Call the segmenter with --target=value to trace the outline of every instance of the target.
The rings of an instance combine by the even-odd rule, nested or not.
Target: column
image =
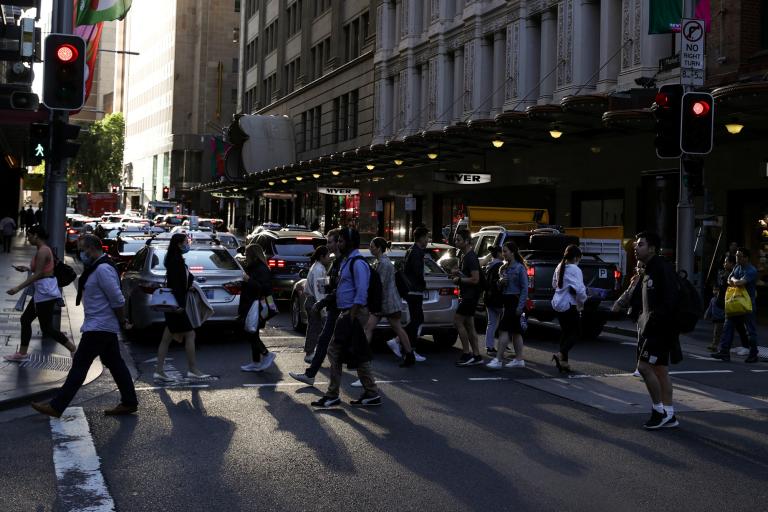
[[[531,105],[535,104],[539,96],[539,90],[538,83],[540,79],[541,55],[541,33],[539,20],[535,18],[526,18],[523,33],[521,40],[519,53],[520,81],[517,102],[521,104],[516,108],[521,110]]]
[[[621,54],[619,50],[621,43],[621,0],[600,0],[600,40],[599,57],[600,65],[605,67],[601,69],[598,80],[597,90],[601,92],[614,89],[617,82],[617,78],[620,70]]]
[[[538,104],[547,104],[552,102],[556,78],[556,73],[555,69],[557,62],[557,17],[555,9],[543,12],[541,18],[540,69],[539,73],[540,79]]]
[[[454,123],[458,122],[462,120],[464,88],[463,82],[464,68],[464,55],[463,48],[459,47],[454,52],[453,64],[454,72],[452,111],[451,115]]]
[[[451,61],[449,57],[447,48],[441,44],[438,48],[438,55],[435,60],[436,64],[436,68],[435,72],[436,78],[436,111],[434,120],[438,127],[442,127],[448,124],[451,118],[451,106],[454,100],[453,86],[454,80],[453,69]]]
[[[506,66],[505,58],[506,54],[506,44],[505,31],[496,31],[493,36],[493,84],[492,86],[493,96],[491,108],[491,115],[494,116],[502,112],[504,103]]]
[[[419,114],[421,107],[421,77],[413,56],[409,56],[407,64],[406,77],[407,75],[407,86],[404,90],[405,94],[405,114],[406,124],[404,134],[409,135],[413,134],[418,130]]]
[[[594,91],[596,86],[600,64],[600,15],[599,0],[579,0],[574,22],[574,55],[576,64],[573,69],[573,83],[574,91],[581,89],[580,94],[586,94]]]

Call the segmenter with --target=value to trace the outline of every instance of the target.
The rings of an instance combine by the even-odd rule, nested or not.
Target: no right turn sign
[[[704,56],[705,44],[705,25],[703,20],[693,19],[683,19],[681,26],[681,48],[680,52],[681,70],[681,84],[699,86],[704,84],[705,62]]]

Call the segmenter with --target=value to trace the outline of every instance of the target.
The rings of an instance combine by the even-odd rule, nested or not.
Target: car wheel
[[[306,330],[306,326],[303,322],[301,316],[301,307],[300,300],[298,294],[292,298],[291,303],[291,316],[292,326],[294,330],[298,332],[303,334]]]
[[[442,347],[449,348],[454,346],[457,340],[458,336],[458,332],[454,329],[448,329],[450,330],[439,331],[434,333],[433,336],[434,342],[438,345]]]

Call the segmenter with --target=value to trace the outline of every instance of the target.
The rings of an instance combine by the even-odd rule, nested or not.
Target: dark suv
[[[257,244],[262,247],[268,260],[268,264],[272,273],[272,278],[273,295],[276,300],[290,300],[294,284],[301,279],[300,273],[304,270],[308,270],[310,266],[310,257],[314,250],[319,246],[325,245],[327,239],[318,233],[305,231],[266,230],[257,234],[251,244]]]

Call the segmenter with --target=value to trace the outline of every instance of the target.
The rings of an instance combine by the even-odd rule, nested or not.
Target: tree
[[[70,163],[69,183],[68,189],[73,192],[78,191],[77,182],[83,181],[82,192],[92,192],[109,191],[109,185],[119,185],[121,180],[124,148],[125,122],[122,113],[106,114],[104,119],[93,123],[87,130],[82,130],[78,138],[81,145],[77,155]]]

